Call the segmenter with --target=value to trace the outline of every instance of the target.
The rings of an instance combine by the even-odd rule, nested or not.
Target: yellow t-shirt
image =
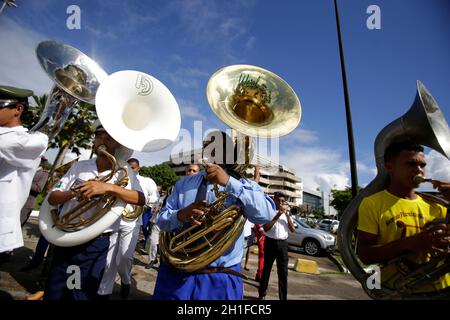
[[[427,223],[437,219],[445,219],[447,212],[446,208],[439,204],[426,201],[418,195],[415,200],[407,200],[393,195],[386,190],[384,190],[363,199],[359,207],[358,220],[358,229],[371,234],[378,235],[377,243],[381,245],[386,244],[399,239],[409,237],[424,230]],[[402,274],[402,266],[395,264],[391,264],[381,268],[381,280],[384,286],[391,288],[396,287],[395,283],[398,283],[398,276]],[[424,292],[433,291],[450,286],[450,273],[448,273],[432,284],[434,285],[425,286],[416,292]],[[430,255],[425,253],[413,253],[407,259],[416,264],[421,264],[430,260]]]

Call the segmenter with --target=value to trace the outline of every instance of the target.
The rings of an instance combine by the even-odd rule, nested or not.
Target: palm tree
[[[0,14],[2,13],[4,9],[7,5],[11,7],[17,7],[17,3],[16,5],[15,0],[3,0],[3,4],[1,8],[0,9]]]

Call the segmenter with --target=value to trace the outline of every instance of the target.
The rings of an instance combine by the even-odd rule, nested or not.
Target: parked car
[[[317,227],[318,229],[332,233],[337,233],[338,228],[339,226],[339,222],[338,220],[328,219],[321,219],[317,225]]]
[[[307,255],[315,256],[319,256],[324,252],[333,252],[335,248],[335,236],[327,232],[320,230],[312,228],[305,223],[301,221],[298,217],[291,217],[296,228],[294,232],[289,231],[288,242],[289,247],[297,249],[299,248],[303,250]]]

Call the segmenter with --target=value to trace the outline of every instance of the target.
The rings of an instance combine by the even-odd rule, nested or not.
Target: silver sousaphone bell
[[[107,73],[94,61],[86,55],[77,49],[66,44],[54,41],[43,41],[37,46],[36,53],[39,62],[41,66],[54,83],[39,121],[30,131],[37,131],[42,132],[48,135],[50,140],[60,131],[73,108],[81,101],[91,104],[95,104],[95,96],[101,81],[107,77]]]
[[[381,284],[381,289],[368,287],[368,279],[372,274],[365,271],[356,254],[357,240],[354,233],[357,229],[358,209],[362,199],[387,188],[389,178],[384,165],[384,151],[391,143],[406,140],[413,141],[418,144],[430,147],[450,159],[450,130],[446,120],[438,105],[430,93],[421,82],[417,80],[417,94],[411,107],[403,116],[395,120],[382,129],[375,139],[374,150],[378,174],[349,204],[343,214],[339,225],[337,242],[344,263],[351,273],[361,284],[363,288],[369,296],[375,299],[417,299],[450,297],[450,289],[427,293],[417,294],[405,287],[396,289],[387,288]],[[431,273],[423,272],[420,276],[427,278]],[[442,266],[448,268],[449,262],[447,258],[447,265]]]

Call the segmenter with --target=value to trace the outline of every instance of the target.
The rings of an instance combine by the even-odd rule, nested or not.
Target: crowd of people
[[[131,157],[132,151],[113,139],[98,120],[94,123],[94,158],[73,163],[71,167],[51,189],[44,190],[49,172],[39,167],[48,144],[48,137],[42,133],[29,131],[22,126],[21,116],[28,110],[28,98],[33,91],[7,86],[0,86],[0,253],[2,261],[6,261],[13,251],[23,245],[22,228],[35,204],[36,197],[39,193],[48,191],[48,203],[57,208],[59,216],[63,217],[81,202],[108,196],[122,201],[127,211],[143,210],[143,214],[131,220],[122,215],[103,231],[84,243],[71,246],[50,245],[47,255],[51,257],[41,294],[32,299],[59,300],[85,300],[108,299],[112,294],[117,273],[120,277],[120,295],[123,300],[129,297],[131,286],[131,273],[135,250],[142,233],[145,253],[148,257],[147,270],[159,266],[152,299],[208,299],[243,300],[243,269],[247,270],[249,247],[256,243],[259,249],[258,266],[255,278],[259,283],[259,299],[265,299],[271,270],[276,259],[280,300],[287,300],[288,284],[288,231],[294,231],[294,225],[286,209],[287,194],[276,192],[273,198],[269,197],[258,184],[259,172],[255,172],[253,180],[244,177],[234,170],[237,151],[226,147],[234,144],[229,135],[219,131],[213,131],[203,140],[203,151],[211,149],[211,145],[226,151],[211,153],[223,155],[222,159],[203,154],[203,159],[209,159],[202,166],[191,164],[186,167],[185,176],[164,193],[152,178],[140,176],[140,160]],[[362,261],[368,263],[383,263],[403,254],[415,254],[408,260],[410,264],[420,264],[430,259],[430,254],[448,254],[450,239],[448,225],[444,222],[428,228],[429,221],[446,218],[447,208],[430,202],[415,193],[416,186],[413,177],[424,174],[426,162],[422,147],[411,142],[391,144],[385,151],[385,166],[390,178],[389,183],[384,190],[363,200],[359,212],[359,226],[358,253]],[[217,192],[224,192],[229,195],[225,200],[225,207],[238,206],[248,222],[243,231],[223,254],[207,265],[193,272],[176,269],[158,257],[160,232],[175,232],[203,224],[213,202],[217,197]],[[114,156],[120,166],[129,166],[129,181],[126,187],[119,185],[119,172],[112,172],[113,164],[103,150]],[[42,236],[36,250],[37,260],[32,260],[26,268],[37,267],[49,245]],[[70,266],[78,266],[80,273],[79,285],[67,286]],[[88,220],[103,207],[99,202],[76,218],[80,221]],[[433,180],[433,186],[450,200],[450,183]],[[448,272],[433,283],[431,289],[449,287],[450,280]],[[399,271],[393,267],[383,273],[383,281],[388,285]],[[227,163],[227,159],[233,159],[232,163]]]

